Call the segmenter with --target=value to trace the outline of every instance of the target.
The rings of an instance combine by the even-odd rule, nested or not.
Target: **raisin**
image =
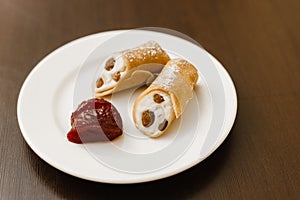
[[[167,128],[168,122],[166,119],[159,125],[158,129],[161,131],[165,130],[166,126]]]
[[[159,104],[163,102],[164,100],[163,96],[162,96],[158,94],[154,94],[153,98],[154,102],[155,102]]]
[[[106,63],[105,68],[108,72],[109,71],[113,69],[115,63],[115,59],[114,58],[110,58]]]
[[[155,117],[154,112],[147,110],[143,112],[142,115],[142,122],[143,126],[148,127],[152,125],[155,119]]]
[[[97,89],[98,88],[100,88],[104,83],[103,79],[101,78],[99,78],[96,82]]]
[[[115,82],[116,80],[116,82],[120,80],[120,75],[121,77],[120,71],[118,71],[112,75],[114,76],[112,77]]]

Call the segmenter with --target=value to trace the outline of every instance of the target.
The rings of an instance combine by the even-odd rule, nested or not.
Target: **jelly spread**
[[[120,115],[116,108],[109,102],[103,99],[94,98],[83,102],[79,105],[76,111],[72,113],[71,118],[71,123],[72,129],[68,132],[67,137],[70,142],[81,144],[82,143],[103,141],[112,140],[121,135],[122,135],[122,120]]]

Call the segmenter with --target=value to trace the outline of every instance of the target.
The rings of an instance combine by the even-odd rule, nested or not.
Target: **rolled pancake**
[[[198,78],[198,73],[196,68],[192,64],[185,60],[181,59],[173,59],[168,62],[159,75],[147,89],[143,92],[140,95],[136,100],[133,109],[133,119],[137,128],[146,135],[153,137],[157,137],[164,133],[171,124],[173,120],[181,116],[188,102],[193,97],[193,90]]]
[[[107,58],[102,64],[103,72],[96,81],[95,94],[96,97],[102,97],[113,93],[114,92],[121,91],[129,88],[147,83],[150,84],[155,78],[154,74],[160,72],[164,66],[170,59],[167,53],[161,48],[159,44],[153,41],[148,42],[135,48],[115,53],[110,57]]]

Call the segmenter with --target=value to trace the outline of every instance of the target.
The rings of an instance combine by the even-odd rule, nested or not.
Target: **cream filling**
[[[113,78],[114,74],[120,71],[120,78],[119,80],[123,77],[125,73],[126,67],[124,64],[124,60],[121,54],[116,54],[111,57],[108,57],[101,65],[101,69],[103,69],[102,75],[100,76],[103,80],[103,82],[104,82],[102,86],[98,88],[96,87],[95,91],[98,92],[102,92],[113,88],[116,87],[116,86],[119,81],[116,81]],[[106,62],[111,58],[113,58],[115,59],[115,63],[113,68],[109,71],[105,69]]]
[[[146,135],[154,137],[160,134],[159,125],[165,121],[166,119],[169,123],[169,121],[173,107],[169,95],[159,91],[152,91],[141,99],[138,104],[136,108],[136,112],[134,113],[136,121],[136,125],[138,129]],[[142,121],[142,113],[147,110],[152,111],[154,114],[154,120],[153,124],[148,127],[143,126]],[[156,93],[157,94],[161,95],[164,99],[164,101],[160,103],[155,102],[153,97]]]

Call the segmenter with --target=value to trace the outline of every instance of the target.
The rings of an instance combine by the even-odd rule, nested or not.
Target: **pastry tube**
[[[150,41],[135,48],[115,53],[110,57],[105,60],[101,67],[103,68],[103,73],[98,77],[96,81],[95,94],[96,97],[100,97],[112,94],[114,92],[120,91],[136,86],[146,83],[150,84],[155,78],[154,74],[160,72],[164,66],[170,59],[167,53],[161,48],[159,44],[153,41]]]
[[[173,59],[168,62],[159,75],[147,89],[143,92],[140,95],[136,100],[133,109],[133,119],[137,128],[146,135],[153,137],[157,137],[164,133],[171,124],[173,120],[181,116],[188,102],[193,97],[193,90],[198,78],[198,73],[196,68],[192,64],[185,60],[181,59]]]

